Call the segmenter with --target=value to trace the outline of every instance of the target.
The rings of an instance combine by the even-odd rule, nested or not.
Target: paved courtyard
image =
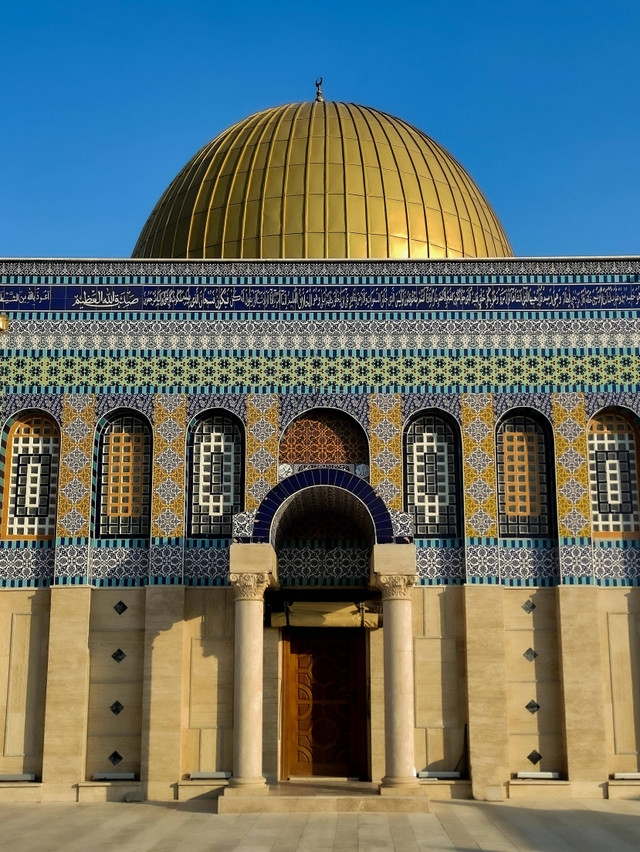
[[[400,850],[406,852],[479,849],[488,852],[575,852],[637,852],[640,848],[640,801],[575,800],[559,803],[527,802],[490,804],[475,802],[433,802],[431,814],[317,814],[217,815],[210,813],[210,803],[142,804],[107,803],[87,804],[0,805],[0,850],[64,850],[68,852],[115,850],[119,852],[160,852],[213,850],[245,852],[287,852],[297,850],[312,852],[362,850]]]

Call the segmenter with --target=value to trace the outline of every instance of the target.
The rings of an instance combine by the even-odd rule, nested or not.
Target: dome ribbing
[[[132,257],[185,258],[418,258],[512,256],[511,248],[496,215],[470,176],[454,158],[428,136],[402,120],[373,109],[352,104],[319,101],[275,107],[252,115],[228,129],[202,148],[172,181],[145,223]]]

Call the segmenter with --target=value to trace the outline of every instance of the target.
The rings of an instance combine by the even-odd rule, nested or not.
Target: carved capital
[[[381,589],[382,595],[382,600],[405,599],[410,599],[412,589],[416,581],[416,575],[396,574],[381,574],[376,576],[375,584]]]
[[[271,574],[265,572],[261,573],[230,573],[230,582],[235,592],[235,600],[263,600],[264,593],[269,584]]]

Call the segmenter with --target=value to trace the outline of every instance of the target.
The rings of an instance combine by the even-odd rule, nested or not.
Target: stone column
[[[185,586],[147,586],[145,596],[145,625],[142,715],[143,720],[141,766],[141,775],[147,800],[169,801],[175,798],[175,785],[181,776],[181,739],[183,700]]]
[[[411,593],[416,580],[415,561],[415,549],[406,545],[375,545],[373,559],[373,584],[381,588],[383,605],[384,708],[385,712],[385,773],[379,791],[384,795],[400,795],[423,794],[416,776],[414,741],[415,714],[414,703],[414,667]]]
[[[275,555],[272,546],[261,544],[233,544],[231,548],[231,562],[230,581],[235,593],[234,691],[233,752],[233,775],[226,793],[245,793],[253,795],[268,791],[262,771],[263,693],[263,635],[264,593],[272,579]]]
[[[464,586],[469,740],[469,755],[473,797],[480,800],[499,801],[505,797],[505,785],[509,778],[507,693],[505,643],[504,590],[503,586],[468,584]]]
[[[48,801],[77,801],[77,784],[86,779],[86,755],[89,676],[89,631],[92,590],[88,587],[54,587],[51,591],[47,681],[45,708],[43,765],[43,800]]]
[[[602,657],[602,625],[598,602],[602,590],[592,586],[576,586],[564,585],[557,588],[560,635],[560,663],[562,683],[568,776],[574,797],[601,797],[609,774],[605,712],[604,667]]]

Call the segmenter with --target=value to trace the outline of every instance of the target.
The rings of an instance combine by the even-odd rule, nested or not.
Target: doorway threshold
[[[296,777],[270,785],[266,795],[244,795],[222,796],[217,799],[218,813],[424,813],[429,812],[429,799],[425,789],[423,795],[379,795],[379,783],[342,778],[316,776],[312,777]]]

